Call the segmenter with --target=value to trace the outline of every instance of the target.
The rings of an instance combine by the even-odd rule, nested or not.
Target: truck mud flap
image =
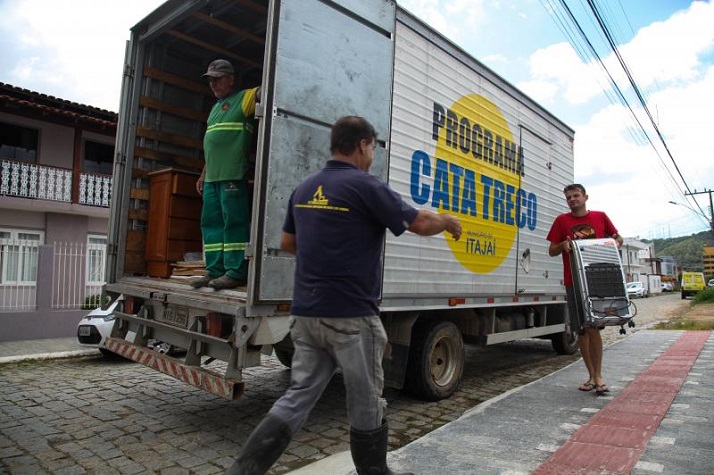
[[[185,383],[199,388],[228,400],[235,400],[241,398],[244,392],[244,382],[230,379],[216,372],[206,369],[187,365],[175,358],[159,353],[152,349],[136,346],[132,343],[125,340],[114,338],[107,338],[106,343],[107,349],[126,358],[139,363],[177,379]]]

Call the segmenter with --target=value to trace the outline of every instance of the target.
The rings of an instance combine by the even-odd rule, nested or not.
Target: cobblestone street
[[[29,362],[0,365],[0,472],[19,474],[57,473],[62,474],[96,473],[107,474],[159,473],[166,474],[218,474],[231,464],[241,445],[275,400],[287,387],[290,372],[273,357],[264,358],[264,366],[245,371],[246,389],[244,398],[233,402],[225,401],[136,364],[118,359],[90,358]],[[462,384],[451,398],[437,402],[423,402],[395,390],[386,390],[391,449],[400,447],[457,418],[465,411],[504,392],[540,378],[576,360],[578,356],[557,356],[548,340],[525,340],[489,347],[467,346],[467,362]],[[349,428],[346,419],[341,378],[336,376],[313,411],[304,429],[298,434],[270,473],[279,474],[301,467],[337,452],[348,450]],[[638,300],[638,328],[683,312],[688,304],[674,294]],[[602,333],[607,345],[625,337],[618,333],[619,328],[609,327]]]

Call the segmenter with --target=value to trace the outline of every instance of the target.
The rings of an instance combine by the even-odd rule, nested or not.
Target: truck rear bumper
[[[226,377],[216,372],[203,368],[187,365],[179,360],[145,347],[139,347],[125,340],[117,338],[107,338],[105,348],[126,358],[173,377],[185,383],[199,388],[228,400],[238,399],[244,394],[244,382]]]

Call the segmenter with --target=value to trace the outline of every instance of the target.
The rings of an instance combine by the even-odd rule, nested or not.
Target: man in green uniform
[[[247,279],[247,262],[244,258],[246,245],[249,239],[250,214],[249,193],[246,177],[254,130],[254,117],[256,101],[259,95],[259,88],[255,88],[237,91],[233,66],[228,60],[218,59],[210,63],[204,77],[208,78],[212,90],[217,100],[209,115],[203,144],[205,165],[196,185],[197,190],[203,197],[201,224],[207,275],[190,283],[195,288],[209,286],[217,290],[233,288],[246,285]]]

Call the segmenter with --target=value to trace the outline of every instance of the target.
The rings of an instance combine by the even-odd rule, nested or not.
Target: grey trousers
[[[374,430],[381,426],[386,403],[382,397],[384,382],[382,359],[387,342],[386,333],[379,316],[370,316],[350,318],[324,318],[292,316],[291,321],[291,335],[295,348],[292,362],[291,383],[287,391],[272,407],[269,412],[284,421],[294,434],[303,426],[310,412],[328,384],[337,368],[341,369],[346,391],[348,420],[352,428],[362,431]]]

